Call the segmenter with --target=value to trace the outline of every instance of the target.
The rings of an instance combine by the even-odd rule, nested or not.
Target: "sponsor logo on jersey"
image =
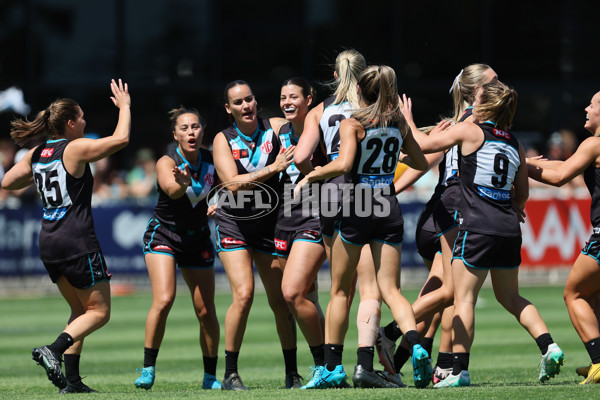
[[[393,183],[393,175],[380,176],[376,175],[360,175],[359,177],[361,185],[362,184],[370,185],[371,187],[380,188],[387,187]]]
[[[157,251],[164,250],[173,251],[169,246],[163,245],[157,245],[153,247],[153,251]]]
[[[265,141],[261,146],[261,152],[265,154],[269,154],[273,149],[273,145],[271,141]]]
[[[249,157],[249,153],[247,149],[234,149],[233,151],[232,149],[233,158],[237,160],[241,159],[242,158],[247,158]]]
[[[485,186],[475,185],[479,196],[488,198],[493,200],[504,201],[510,201],[511,199],[510,195],[510,191],[503,190],[484,187]]]
[[[41,157],[48,157],[52,156],[54,149],[55,148],[44,148],[41,153]]]
[[[275,246],[275,248],[278,250],[286,251],[287,249],[287,241],[274,238]]]
[[[226,237],[221,240],[221,245],[223,246],[234,245],[238,244],[240,245],[244,245],[247,244],[243,241],[228,237]]]
[[[511,139],[511,137],[510,133],[507,132],[499,129],[494,128],[493,131],[494,135],[501,137],[503,137],[509,140]]]
[[[206,174],[204,178],[205,185],[206,184],[212,186],[214,183],[214,178],[213,174]]]

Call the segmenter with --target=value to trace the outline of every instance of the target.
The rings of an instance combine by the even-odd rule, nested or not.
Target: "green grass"
[[[257,292],[239,359],[240,373],[251,391],[243,392],[201,391],[202,359],[198,341],[198,327],[187,292],[181,290],[169,317],[165,339],[159,354],[155,386],[150,391],[136,390],[132,382],[138,375],[134,369],[142,366],[145,317],[151,301],[149,292],[113,298],[113,311],[110,323],[86,339],[81,365],[81,372],[87,384],[101,392],[92,396],[99,399],[192,398],[198,397],[259,399],[324,398],[361,399],[365,398],[442,399],[488,399],[592,398],[598,396],[597,387],[576,385],[581,379],[573,372],[576,367],[590,362],[584,348],[570,322],[562,298],[562,288],[552,287],[522,288],[522,294],[536,305],[546,322],[554,339],[565,352],[567,361],[560,375],[543,385],[537,382],[539,351],[534,341],[507,312],[498,305],[490,289],[483,289],[476,313],[476,336],[471,355],[470,369],[473,386],[466,388],[438,390],[409,388],[392,390],[388,389],[305,391],[281,389],[284,385],[283,360],[271,313],[264,294]],[[57,391],[47,379],[43,370],[31,360],[31,348],[52,342],[61,331],[68,312],[66,303],[58,295],[44,298],[0,298],[0,399],[38,399],[55,398]],[[353,307],[344,355],[344,363],[347,373],[351,374],[356,360],[356,301]],[[312,359],[307,345],[299,331],[298,362],[301,375],[307,375]],[[229,294],[218,294],[217,311],[222,324],[230,299]],[[221,379],[224,371],[223,327],[217,376]],[[403,370],[406,384],[413,385],[411,368],[408,364]],[[384,306],[382,322],[390,321],[390,311]],[[409,300],[414,300],[417,291],[406,291]],[[326,305],[327,294],[321,294],[324,309]]]

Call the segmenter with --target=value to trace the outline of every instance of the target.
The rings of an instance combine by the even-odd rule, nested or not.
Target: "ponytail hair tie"
[[[450,95],[453,91],[455,83],[456,84],[459,91],[460,89],[460,85],[459,80],[461,77],[464,70],[465,69],[461,69],[461,70],[457,76],[455,78],[449,91]]]

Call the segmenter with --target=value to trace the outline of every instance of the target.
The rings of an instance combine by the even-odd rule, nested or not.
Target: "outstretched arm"
[[[570,181],[574,178],[579,175],[592,163],[596,163],[600,156],[600,138],[596,137],[590,137],[583,141],[574,154],[565,161],[546,161],[534,159],[527,159],[527,165],[529,177],[540,182],[555,186],[561,186]]]
[[[235,193],[239,190],[255,187],[256,182],[264,182],[275,174],[283,171],[292,163],[294,154],[295,146],[291,146],[286,149],[282,148],[279,154],[273,163],[262,168],[246,174],[238,174],[238,170],[225,135],[221,131],[215,138],[213,142],[213,156],[215,167],[220,178],[229,190]]]
[[[428,166],[426,170],[421,171],[411,168],[409,168],[404,172],[402,174],[394,184],[395,189],[395,193],[398,194],[409,188],[430,170],[440,163],[443,158],[444,153],[442,152],[437,153],[425,154],[425,157],[428,163]]]
[[[67,170],[72,171],[67,164],[76,163],[83,164],[96,161],[111,155],[126,146],[129,142],[131,123],[131,114],[130,109],[131,101],[127,83],[123,83],[120,78],[117,84],[113,79],[110,86],[113,95],[111,99],[115,105],[119,110],[119,117],[116,129],[111,136],[98,139],[91,139],[83,138],[72,141],[67,147],[64,154]]]

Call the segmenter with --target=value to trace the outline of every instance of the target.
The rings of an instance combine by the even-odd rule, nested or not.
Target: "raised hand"
[[[400,99],[400,109],[405,119],[409,125],[413,124],[414,123],[412,111],[412,103],[411,98],[406,96],[404,93]]]
[[[110,85],[113,96],[110,97],[116,107],[120,108],[125,107],[129,107],[131,103],[130,95],[129,95],[127,83],[123,83],[121,79],[118,80],[118,84],[113,78]]]

